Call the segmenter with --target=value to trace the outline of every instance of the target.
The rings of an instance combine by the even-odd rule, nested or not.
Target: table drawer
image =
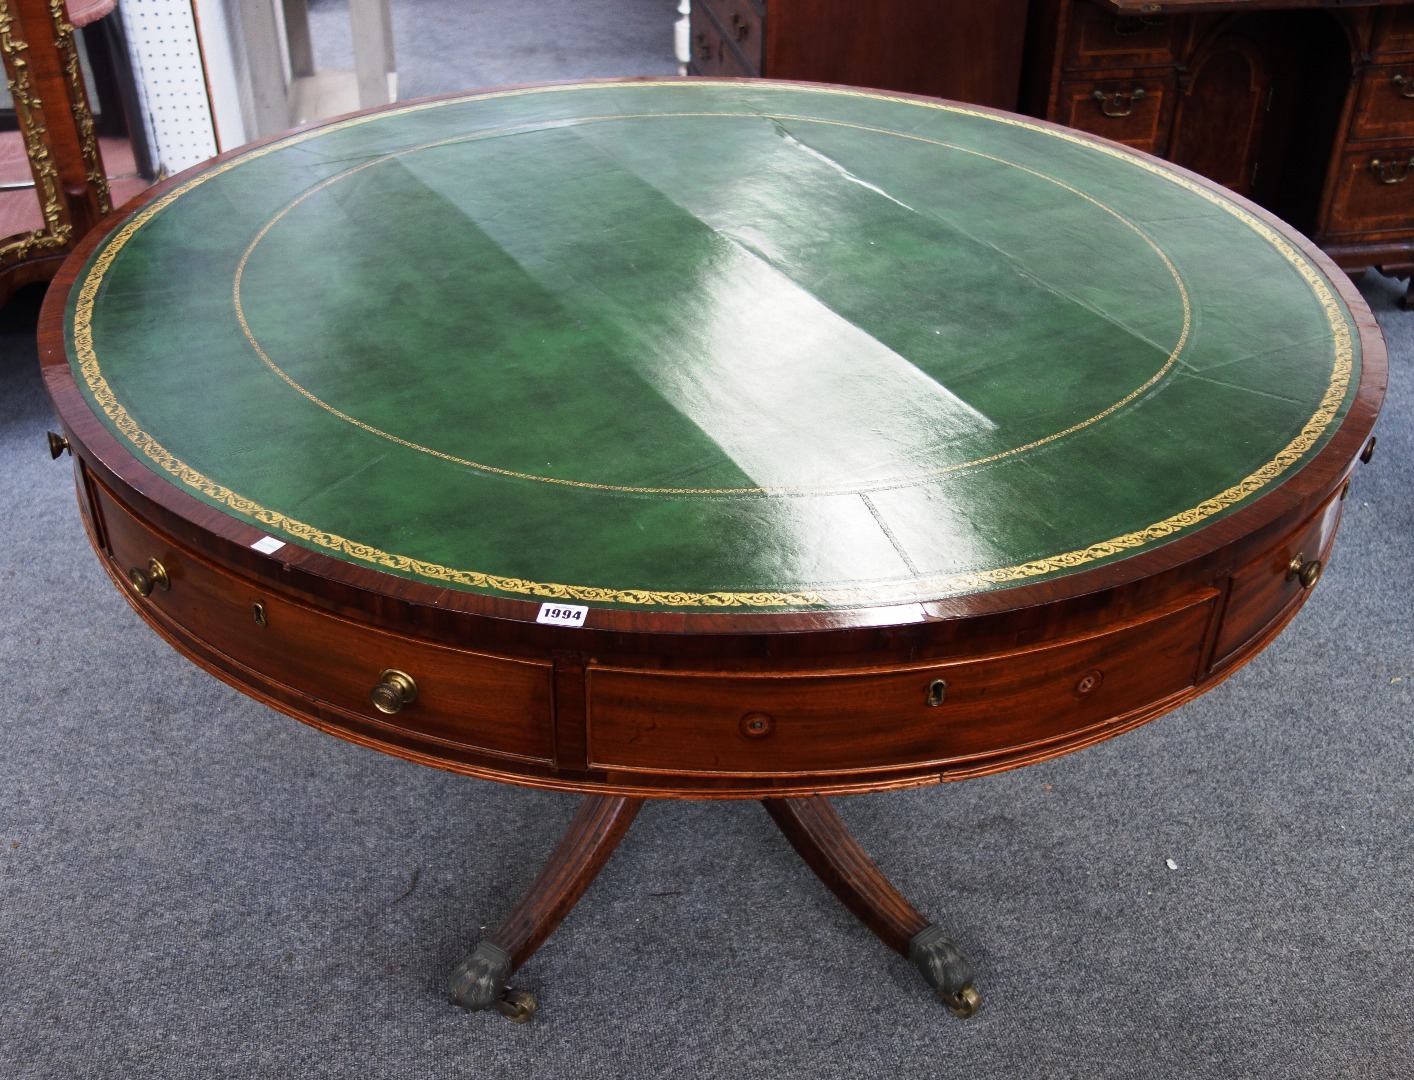
[[[1209,589],[1176,608],[1111,632],[977,660],[923,664],[885,671],[840,671],[788,675],[650,671],[596,666],[588,671],[588,739],[591,767],[615,770],[761,776],[863,771],[944,763],[1055,739],[1115,719],[1193,685],[1217,593]]]
[[[1401,139],[1414,139],[1414,62],[1403,65],[1368,69],[1361,77],[1351,122],[1350,137],[1362,139],[1390,138]]]
[[[1304,594],[1315,582],[1305,583],[1298,570],[1313,560],[1322,562],[1327,558],[1338,524],[1343,501],[1338,495],[1287,539],[1237,571],[1232,577],[1228,600],[1215,643],[1213,667],[1219,669],[1238,656],[1253,641],[1261,638],[1268,629],[1293,610]]]
[[[1120,15],[1088,3],[1074,3],[1071,8],[1072,20],[1068,33],[1064,60],[1066,67],[1074,69],[1107,68],[1130,66],[1159,66],[1175,63],[1187,25],[1186,20],[1162,15]]]
[[[729,42],[725,32],[708,12],[699,5],[694,5],[690,18],[692,61],[693,73],[703,76],[732,77],[749,77],[760,75],[759,65],[754,70]]]
[[[1142,79],[1090,79],[1062,82],[1058,99],[1059,121],[1069,126],[1108,138],[1151,153],[1160,153],[1166,143],[1171,120],[1173,81],[1155,78]]]
[[[1369,234],[1383,232],[1407,234],[1414,215],[1414,144],[1405,143],[1379,149],[1369,148],[1343,155],[1332,200],[1328,224],[1322,231],[1323,238],[1348,234]]]
[[[154,587],[145,597],[129,582],[129,600],[162,621],[167,620],[228,659],[314,703],[352,714],[362,722],[444,744],[522,760],[551,763],[553,665],[439,646],[367,627],[290,599],[233,576],[161,537],[132,516],[109,492],[96,483],[91,485],[113,569],[125,579],[135,567],[150,578],[149,559],[158,559],[169,581],[168,588]],[[392,715],[378,710],[369,696],[387,668],[408,674],[416,685],[416,696]]]
[[[696,0],[693,6],[695,12],[700,7],[715,17],[719,36],[734,45],[750,68],[754,69],[750,74],[759,74],[763,71],[764,49],[764,25],[763,14],[752,0]]]

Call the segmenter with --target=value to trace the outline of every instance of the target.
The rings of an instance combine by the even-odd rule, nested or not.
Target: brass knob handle
[[[379,682],[370,692],[369,697],[373,704],[379,711],[390,715],[398,713],[402,708],[416,700],[418,693],[416,684],[412,677],[404,672],[394,669],[386,669],[381,673]]]
[[[1295,579],[1299,581],[1303,589],[1310,589],[1316,584],[1320,577],[1323,569],[1323,564],[1319,559],[1306,560],[1304,554],[1298,553],[1289,564],[1286,576],[1287,581]]]
[[[72,452],[69,442],[66,437],[54,432],[47,432],[47,440],[51,458],[56,460],[66,451]]]
[[[1391,80],[1391,85],[1396,88],[1402,97],[1407,98],[1414,99],[1414,81],[1403,74],[1399,73],[1394,75]]]
[[[1099,89],[1093,90],[1091,96],[1098,104],[1103,115],[1112,118],[1128,117],[1132,114],[1134,103],[1141,101],[1147,96],[1144,88],[1135,88],[1129,92],[1119,91],[1109,94]]]
[[[170,579],[164,566],[155,558],[149,558],[146,568],[134,567],[128,570],[128,580],[139,596],[148,597],[155,588],[166,591],[170,590]]]
[[[774,728],[774,719],[768,714],[757,712],[751,712],[743,716],[739,722],[739,729],[743,735],[749,738],[763,738],[769,736]]]

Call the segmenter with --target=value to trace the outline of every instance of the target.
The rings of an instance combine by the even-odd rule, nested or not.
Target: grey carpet
[[[959,1023],[812,878],[755,804],[650,803],[597,883],[515,981],[538,994],[542,1011],[527,1027],[458,1011],[442,1000],[445,973],[529,882],[572,814],[576,799],[443,775],[329,738],[242,698],[175,654],[137,619],[100,570],[79,526],[68,463],[50,463],[42,436],[52,421],[35,365],[33,292],[0,311],[0,867],[0,1076],[7,1078],[256,1077],[761,1077],[1249,1078],[1414,1077],[1414,592],[1414,314],[1395,310],[1396,284],[1373,274],[1363,287],[1390,338],[1392,379],[1375,462],[1357,475],[1332,563],[1308,605],[1277,642],[1225,685],[1145,728],[1058,761],[963,784],[840,801],[841,811],[882,867],[923,911],[947,927],[972,957],[985,1004],[975,1019]],[[550,71],[485,57],[483,83],[590,74],[579,68]],[[431,79],[418,93],[457,88]]]

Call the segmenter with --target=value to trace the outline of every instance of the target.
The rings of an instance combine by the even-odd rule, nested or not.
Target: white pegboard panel
[[[142,118],[157,166],[172,174],[216,154],[217,150],[210,103],[191,0],[123,0],[120,10],[134,72]]]

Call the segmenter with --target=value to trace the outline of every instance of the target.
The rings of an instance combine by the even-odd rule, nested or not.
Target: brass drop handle
[[[379,683],[372,688],[369,695],[371,701],[379,711],[390,715],[398,713],[405,706],[416,700],[418,693],[416,684],[412,677],[404,672],[394,669],[386,669],[381,673]]]
[[[1106,117],[1121,118],[1130,116],[1133,111],[1133,105],[1147,96],[1143,87],[1127,91],[1116,91],[1110,95],[1099,89],[1094,90],[1091,96],[1099,105],[1101,111]]]
[[[1371,436],[1359,457],[1360,462],[1367,465],[1373,458],[1377,441],[1377,437]]]
[[[1412,80],[1402,73],[1398,73],[1393,76],[1391,80],[1391,85],[1397,89],[1402,97],[1409,99],[1414,99],[1414,80]]]
[[[149,558],[146,568],[134,567],[129,569],[128,578],[131,585],[140,596],[146,597],[150,595],[155,587],[163,592],[170,590],[170,578],[162,563],[155,558]]]
[[[1384,161],[1379,158],[1372,158],[1369,164],[1370,170],[1385,184],[1393,184],[1405,182],[1409,177],[1411,167],[1414,167],[1414,155],[1403,161]]]
[[[47,440],[51,458],[56,460],[66,451],[72,453],[69,441],[63,436],[54,432],[47,432]]]
[[[1321,576],[1323,565],[1319,559],[1306,560],[1304,554],[1299,553],[1290,561],[1285,580],[1299,580],[1303,589],[1310,589],[1315,585]]]

